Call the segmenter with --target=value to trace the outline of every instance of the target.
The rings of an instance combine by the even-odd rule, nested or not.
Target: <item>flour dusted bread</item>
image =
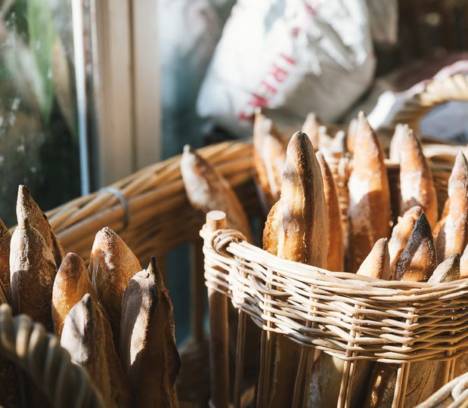
[[[11,296],[13,308],[16,313],[23,313],[28,315],[34,320],[43,324],[47,330],[52,331],[51,306],[52,289],[56,271],[56,266],[54,257],[51,249],[37,229],[32,226],[28,218],[20,221],[11,238],[10,261],[10,272]]]
[[[437,265],[437,259],[430,226],[424,212],[419,218],[415,224],[413,230],[406,246],[396,264],[395,271],[396,280],[408,281],[423,282],[428,280]]]
[[[422,147],[418,139],[411,130],[402,133],[398,139],[400,170],[400,190],[401,194],[400,201],[400,212],[401,214],[415,205],[420,205],[424,211],[432,229],[436,225],[438,214],[438,210],[437,197],[431,170],[427,161],[423,153]]]
[[[286,144],[281,135],[274,125],[272,120],[268,118],[259,111],[256,111],[255,118],[253,135],[254,153],[254,161],[257,177],[257,181],[269,208],[279,199],[281,188],[281,173],[284,162],[286,150]]]
[[[73,362],[80,365],[86,369],[92,380],[101,393],[106,407],[128,407],[128,388],[124,378],[123,371],[114,345],[111,327],[100,304],[89,294],[85,294],[78,303],[74,305],[65,319],[60,342],[62,346],[69,351]]]
[[[428,281],[429,283],[433,283],[448,282],[460,279],[460,256],[457,254],[448,257],[436,267]]]
[[[107,227],[105,227],[96,234],[91,253],[90,260],[90,267],[92,279],[92,283],[98,297],[108,315],[114,334],[116,341],[117,341],[120,331],[121,307],[123,294],[131,278],[134,274],[142,269],[140,263],[135,255],[121,238],[114,231]]]
[[[297,132],[292,137],[288,145],[285,165],[283,171],[281,195],[277,210],[279,214],[278,243],[277,255],[282,258],[321,267],[325,266],[327,261],[327,251],[322,242],[328,242],[328,214],[325,205],[324,189],[319,165],[308,137],[305,133]],[[283,336],[277,336],[269,407],[284,407],[290,404],[295,381],[301,383],[302,372],[298,372],[298,366],[300,355],[300,348]],[[307,358],[306,354],[300,358]]]
[[[399,162],[399,158],[401,147],[401,139],[408,136],[409,133],[411,133],[411,130],[407,124],[397,124],[393,135],[390,143],[389,154],[389,159],[393,162]]]
[[[9,265],[10,247],[11,235],[8,229],[2,220],[0,218],[0,286],[2,286],[5,295],[7,299],[10,297],[10,276]]]
[[[130,383],[133,407],[164,407],[173,408],[178,406],[175,388],[175,382],[180,366],[180,361],[176,346],[174,331],[173,307],[169,294],[164,284],[163,279],[153,259],[147,269],[136,273],[131,279],[125,292],[122,304],[122,318],[120,342],[121,357]]]
[[[415,224],[423,212],[422,208],[419,206],[414,206],[407,210],[402,216],[398,217],[398,221],[392,231],[391,237],[389,241],[390,268],[393,274],[395,272],[396,264],[407,244],[413,230]]]
[[[380,238],[388,237],[390,230],[391,213],[390,204],[390,194],[386,168],[383,154],[376,135],[370,126],[364,114],[360,113],[356,132],[353,161],[353,166],[348,185],[350,197],[348,210],[350,239],[349,246],[349,271],[355,272],[372,248],[375,242]]]
[[[52,316],[54,324],[55,333],[60,336],[63,326],[64,321],[71,308],[87,293],[95,297],[95,293],[90,280],[89,274],[84,262],[79,255],[72,253],[68,253],[63,259],[55,277],[52,292]]]
[[[463,152],[458,152],[449,180],[448,187],[448,199],[445,207],[446,211],[445,217],[440,221],[441,225],[439,226],[436,241],[437,251],[438,255],[441,260],[455,254],[461,254],[468,243],[468,164]]]
[[[323,408],[333,407],[337,406],[343,374],[347,363],[343,360],[325,353],[321,353],[318,359],[313,366],[310,381],[307,386],[307,400],[306,407]],[[390,279],[390,269],[388,247],[386,238],[381,238],[376,242],[371,251],[359,268],[357,274],[380,279]],[[355,363],[354,370],[350,387],[352,397],[351,406],[359,406],[360,397],[364,392],[369,373],[371,369],[371,363],[363,360]]]
[[[47,217],[32,197],[26,186],[20,185],[18,189],[16,212],[18,223],[20,223],[26,218],[28,218],[30,223],[43,237],[47,245],[51,248],[56,265],[60,265],[64,252],[48,221]]]
[[[325,202],[328,213],[328,244],[326,269],[333,271],[340,271],[344,270],[344,250],[343,235],[340,208],[339,209],[338,195],[332,173],[322,153],[318,152],[316,156],[320,167],[323,181]]]
[[[248,240],[251,241],[251,235],[250,228],[247,217],[238,198],[227,181],[204,159],[194,150],[189,146],[185,146],[180,165],[185,188],[189,201],[193,207],[206,213],[213,210],[218,210],[222,211],[226,214],[229,226],[243,233]]]

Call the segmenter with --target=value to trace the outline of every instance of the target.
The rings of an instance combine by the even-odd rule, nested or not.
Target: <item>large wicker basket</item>
[[[416,407],[419,408],[439,408],[443,407],[456,408],[464,408],[468,407],[468,372],[451,381],[441,388],[427,400]]]

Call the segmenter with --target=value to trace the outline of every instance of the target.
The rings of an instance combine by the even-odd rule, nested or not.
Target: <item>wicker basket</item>
[[[428,399],[416,408],[440,408],[444,407],[453,408],[468,408],[468,373],[465,373],[446,384]]]
[[[51,405],[58,408],[66,406],[76,408],[103,408],[104,404],[99,393],[92,384],[87,372],[81,367],[72,363],[68,352],[60,346],[59,341],[55,336],[47,333],[42,325],[33,322],[28,316],[20,315],[13,317],[10,307],[6,305],[0,305],[0,356],[5,357],[21,370],[19,383],[27,384],[24,374],[26,373],[36,386],[47,398]]]
[[[203,224],[203,216],[192,209],[187,200],[184,189],[179,167],[180,157],[175,157],[146,168],[108,187],[90,195],[78,198],[48,213],[49,219],[66,251],[73,251],[87,259],[96,232],[104,226],[109,226],[119,233],[144,263],[155,254],[164,265],[164,255],[182,243],[190,243],[193,256],[191,275],[192,294],[191,303],[191,338],[180,351],[183,363],[179,383],[179,397],[183,401],[205,402],[209,394],[208,383],[208,346],[203,327],[205,290],[203,283],[203,264],[201,250],[202,243],[197,233]],[[234,187],[251,214],[261,214],[252,181],[254,173],[252,145],[242,142],[228,142],[203,148],[199,151]],[[447,181],[451,166],[437,163],[432,168],[441,201],[445,199]],[[344,184],[348,170],[347,164],[343,161],[334,166],[336,174]],[[445,158],[453,159],[456,149],[445,145],[443,153]],[[390,178],[398,176],[398,166],[388,162]],[[442,148],[438,146],[433,156],[438,156]],[[207,375],[199,375],[200,371]]]

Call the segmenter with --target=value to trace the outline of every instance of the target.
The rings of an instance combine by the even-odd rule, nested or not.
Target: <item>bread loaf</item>
[[[463,152],[458,152],[448,184],[448,199],[445,207],[447,212],[444,217],[440,222],[436,239],[437,252],[439,259],[443,260],[448,257],[455,254],[461,254],[468,243],[468,164]]]
[[[213,210],[218,210],[222,211],[226,214],[229,226],[243,233],[249,242],[251,239],[251,235],[250,228],[247,217],[238,198],[227,181],[205,160],[195,151],[189,146],[185,146],[180,165],[185,188],[189,201],[193,207],[206,213]]]
[[[80,365],[86,369],[92,380],[101,393],[106,407],[129,407],[128,392],[128,387],[124,379],[123,371],[114,345],[111,327],[100,304],[89,294],[85,294],[80,301],[73,306],[65,319],[60,342],[62,346],[70,352],[72,362]]]
[[[54,324],[55,332],[57,336],[61,335],[64,321],[71,308],[87,293],[96,298],[94,289],[92,286],[88,271],[82,259],[76,253],[68,253],[63,259],[55,277],[52,292],[52,316]]]
[[[105,227],[96,234],[90,257],[90,267],[93,286],[95,290],[99,300],[107,313],[114,335],[115,343],[118,344],[118,337],[120,333],[121,307],[124,292],[131,278],[134,274],[142,269],[138,259],[122,239],[113,231],[109,228]]]
[[[122,305],[122,316],[120,346],[122,361],[129,380],[132,398],[132,406],[139,407],[164,407],[173,408],[178,406],[175,388],[175,382],[180,366],[180,361],[175,342],[173,311],[171,299],[153,259],[148,268],[137,273],[132,277],[124,294]]]
[[[422,282],[427,281],[430,277],[437,265],[437,260],[430,226],[424,212],[416,222],[407,244],[396,264],[395,274],[397,280],[407,281]]]
[[[325,202],[328,213],[328,238],[327,261],[326,266],[329,271],[344,271],[344,247],[340,208],[339,209],[338,195],[332,173],[322,153],[318,152],[316,156],[319,163],[323,181]]]
[[[64,252],[49,223],[47,217],[32,197],[26,186],[20,185],[18,189],[18,192],[16,208],[16,212],[18,223],[20,223],[26,218],[28,218],[30,223],[42,236],[54,255],[54,259],[57,266],[60,265]]]
[[[286,146],[285,142],[271,120],[263,115],[259,110],[255,115],[254,131],[253,135],[254,153],[254,161],[257,177],[257,181],[269,208],[279,199],[281,186],[281,173],[285,158]]]
[[[10,247],[11,235],[8,229],[2,220],[0,218],[0,286],[3,288],[6,299],[10,299],[10,274],[9,265]]]
[[[307,402],[305,406],[309,408],[325,408],[337,406],[342,379],[347,363],[343,360],[325,353],[321,353],[314,365],[307,389]],[[387,238],[382,238],[377,241],[369,254],[359,268],[357,274],[380,279],[390,279],[390,270]],[[364,392],[367,380],[372,366],[370,361],[361,360],[355,363],[355,365],[350,386],[352,395],[351,406],[359,406],[359,402],[361,397]]]
[[[423,209],[429,223],[432,229],[436,225],[438,214],[437,196],[431,170],[425,157],[420,142],[411,130],[407,132],[403,132],[398,140],[399,149],[400,175],[400,190],[401,194],[400,205],[400,214],[402,214],[408,209],[416,205],[420,205]]]
[[[302,127],[303,132],[308,135],[309,139],[313,146],[314,150],[318,150],[320,147],[320,130],[319,130],[322,125],[318,119],[315,113],[312,112],[308,114]]]
[[[37,229],[31,225],[28,218],[21,220],[14,232],[11,239],[10,262],[10,272],[11,296],[13,308],[16,313],[23,313],[28,315],[34,320],[44,325],[48,331],[52,331],[51,307],[52,289],[56,271],[56,266],[54,257],[51,249]]]
[[[280,213],[278,209],[279,207],[279,201],[277,201],[270,210],[266,220],[265,225],[263,231],[263,236],[262,241],[263,249],[275,255],[277,254],[278,246],[278,230],[280,226]]]
[[[401,148],[402,138],[406,137],[412,131],[407,124],[397,124],[393,135],[390,143],[389,154],[389,159],[393,162],[399,162],[400,156],[399,158]]]
[[[327,261],[327,250],[323,247],[322,242],[328,242],[328,225],[323,184],[319,165],[308,137],[305,133],[297,132],[292,137],[288,145],[282,181],[281,195],[277,210],[279,214],[278,245],[277,255],[281,258],[304,263],[321,267],[325,266]],[[290,404],[295,382],[299,384],[304,384],[302,376],[305,372],[299,372],[298,367],[300,352],[300,347],[292,342],[284,336],[276,336],[275,357],[269,407],[284,407]]]
[[[389,187],[386,168],[382,151],[376,135],[365,118],[364,114],[360,112],[354,150],[353,167],[348,184],[350,198],[348,211],[350,240],[349,245],[350,271],[355,273],[378,239],[388,237],[390,230],[391,215]]]
[[[428,282],[433,284],[443,282],[448,282],[460,279],[460,256],[457,254],[448,257],[436,267],[428,281]]]
[[[390,267],[393,275],[395,272],[396,264],[407,244],[416,222],[423,212],[422,208],[419,206],[414,206],[407,210],[403,215],[398,218],[398,223],[394,226],[388,246],[389,247]]]

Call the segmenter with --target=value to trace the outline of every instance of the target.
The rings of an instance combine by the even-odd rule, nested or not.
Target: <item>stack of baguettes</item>
[[[101,394],[106,407],[178,407],[174,386],[180,363],[175,343],[172,303],[154,259],[146,269],[142,268],[137,258],[121,238],[109,228],[104,228],[97,233],[91,251],[89,269],[78,255],[71,253],[64,253],[48,222],[47,218],[24,186],[19,186],[17,208],[18,225],[12,235],[4,224],[0,222],[0,303],[10,303],[15,313],[26,314],[59,337],[61,345],[69,351],[72,361],[86,369],[92,381]],[[14,367],[4,360],[0,360],[0,405],[7,407],[18,406],[19,385]],[[28,381],[31,392],[26,393],[29,399],[27,406],[43,406],[45,401]]]
[[[351,123],[348,132],[340,132],[332,139],[313,115],[309,115],[301,132],[295,133],[288,141],[265,115],[257,111],[253,137],[256,180],[262,200],[269,210],[263,232],[263,248],[278,257],[316,266],[333,271],[347,271],[380,279],[438,283],[468,277],[468,164],[462,152],[458,152],[449,181],[447,202],[438,203],[430,166],[422,151],[421,143],[408,126],[398,124],[390,148],[391,159],[400,163],[399,214],[396,222],[392,222],[390,191],[384,152],[375,133],[362,113]],[[336,407],[345,362],[340,359],[302,347],[283,336],[264,332],[262,336],[256,396],[256,407]],[[250,241],[252,234],[240,201],[225,180],[201,157],[190,148],[186,148],[181,161],[181,170],[189,200],[193,206],[203,211],[220,210],[226,213],[229,226],[240,231]],[[391,407],[398,368],[394,365],[362,361],[356,363],[351,383],[352,407]],[[423,401],[443,384],[443,363],[430,361],[411,364],[404,406],[411,407]],[[351,157],[350,175],[346,186],[348,192],[346,237],[334,178],[327,160],[340,155]],[[455,376],[468,370],[467,354],[456,360]],[[345,238],[348,244],[345,252]]]

